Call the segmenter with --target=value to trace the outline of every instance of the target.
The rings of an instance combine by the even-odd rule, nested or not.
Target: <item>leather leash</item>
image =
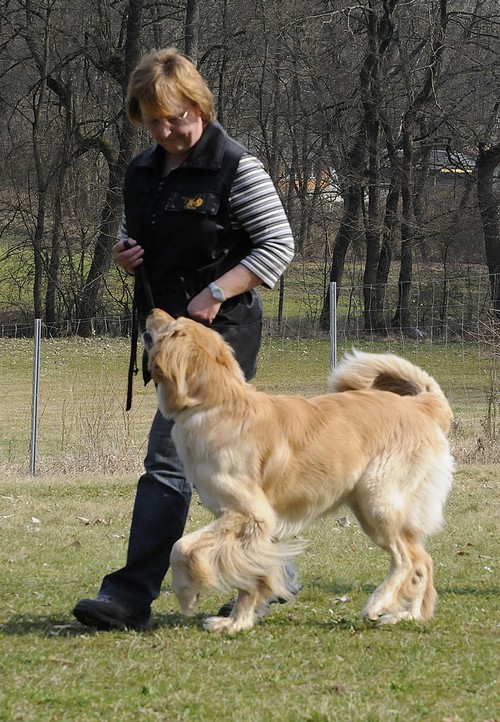
[[[138,295],[138,286],[140,286],[146,298],[148,314],[155,306],[150,286],[145,267],[142,264],[136,268],[135,275],[134,291],[132,313],[131,346],[128,372],[127,387],[126,411],[130,410],[132,404],[133,378],[138,373],[137,358],[137,347],[139,332],[138,309],[137,299]]]

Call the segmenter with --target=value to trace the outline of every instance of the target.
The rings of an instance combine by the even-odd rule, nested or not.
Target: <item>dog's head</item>
[[[217,332],[191,319],[183,317],[176,319],[160,309],[153,309],[146,322],[146,331],[143,335],[143,342],[148,354],[148,368],[157,386],[160,409],[166,417],[187,408],[196,406],[209,407],[217,403],[228,383],[244,385],[245,381],[241,369],[235,359],[231,348]]]

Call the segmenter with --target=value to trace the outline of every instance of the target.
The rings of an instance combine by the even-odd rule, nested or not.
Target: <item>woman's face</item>
[[[171,155],[186,155],[202,135],[204,127],[199,108],[187,104],[183,107],[179,106],[177,114],[170,116],[165,116],[160,108],[156,111],[150,108],[146,109],[141,106],[141,115],[144,128],[149,132],[153,140]]]

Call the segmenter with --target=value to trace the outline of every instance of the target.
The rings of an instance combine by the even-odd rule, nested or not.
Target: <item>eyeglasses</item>
[[[188,114],[189,110],[189,108],[188,107],[181,115],[177,116],[168,116],[164,118],[163,119],[164,122],[167,122],[171,125],[176,125],[185,120]]]
[[[178,116],[174,116],[156,117],[144,120],[144,124],[146,127],[154,129],[159,127],[165,123],[167,123],[171,126],[176,126],[182,123],[187,117],[189,112],[189,107],[182,114]]]

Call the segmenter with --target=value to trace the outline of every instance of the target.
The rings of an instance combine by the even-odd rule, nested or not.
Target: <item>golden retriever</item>
[[[148,352],[148,366],[157,387],[160,412],[174,419],[173,437],[186,471],[204,504],[217,517],[215,521],[177,541],[171,555],[173,586],[183,613],[193,616],[200,593],[206,589],[238,588],[238,597],[230,617],[208,617],[203,624],[210,632],[247,630],[254,625],[259,608],[270,597],[289,597],[283,578],[283,565],[303,547],[288,540],[344,503],[349,506],[370,538],[391,556],[388,575],[370,596],[361,614],[365,618],[391,624],[403,619],[428,620],[433,614],[436,600],[432,560],[424,548],[425,538],[440,529],[444,504],[452,481],[453,463],[446,437],[452,418],[451,408],[437,382],[421,369],[395,355],[351,352],[330,375],[329,387],[334,392],[312,398],[263,394],[247,383],[230,347],[217,332],[188,318],[174,318],[155,308],[148,318],[143,340]]]

